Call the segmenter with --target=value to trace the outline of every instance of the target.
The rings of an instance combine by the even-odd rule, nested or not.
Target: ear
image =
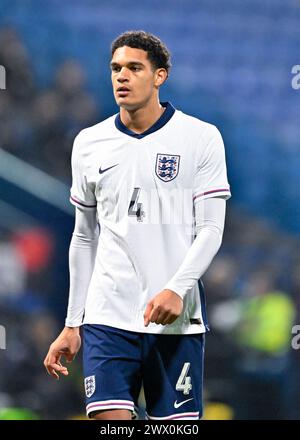
[[[155,71],[155,84],[154,82],[155,87],[159,88],[166,80],[168,76],[166,69],[162,68],[160,68]]]

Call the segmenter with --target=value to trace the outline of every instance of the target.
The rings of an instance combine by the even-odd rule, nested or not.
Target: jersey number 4
[[[189,362],[185,362],[177,382],[176,385],[176,390],[178,391],[182,391],[184,395],[188,395],[190,392],[192,388],[191,379],[191,377],[186,375],[188,372],[190,367],[190,363]]]
[[[144,211],[142,209],[142,203],[138,203],[138,200],[141,188],[134,188],[133,194],[132,194],[128,210],[128,215],[136,217],[137,221],[141,222],[142,220],[143,222],[143,218],[145,215]]]

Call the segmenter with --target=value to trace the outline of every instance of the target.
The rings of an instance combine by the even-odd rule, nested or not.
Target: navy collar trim
[[[137,139],[140,139],[162,128],[171,119],[175,112],[175,109],[170,102],[164,102],[160,104],[164,107],[165,107],[165,111],[164,112],[156,122],[148,129],[145,132],[141,133],[136,133],[126,127],[121,120],[120,115],[120,113],[117,114],[115,120],[115,125],[117,129],[128,135]]]

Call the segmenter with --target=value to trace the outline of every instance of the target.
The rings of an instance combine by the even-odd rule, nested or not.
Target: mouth
[[[120,86],[122,87],[118,87],[117,91],[116,91],[118,95],[118,96],[122,97],[127,96],[130,91],[130,89],[125,86]]]

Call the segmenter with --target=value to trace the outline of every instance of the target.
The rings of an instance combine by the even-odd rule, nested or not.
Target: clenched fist
[[[144,324],[147,328],[150,322],[155,322],[156,324],[160,324],[164,325],[171,324],[179,317],[183,309],[183,300],[178,294],[173,291],[168,289],[165,289],[158,294],[147,304],[146,309],[144,315]]]

